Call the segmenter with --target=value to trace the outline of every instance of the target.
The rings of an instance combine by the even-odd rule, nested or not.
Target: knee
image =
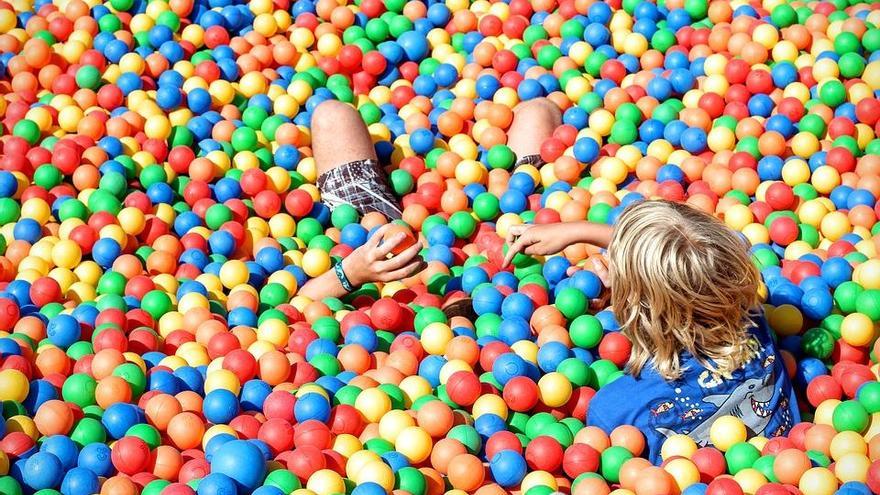
[[[545,97],[541,97],[521,102],[515,106],[514,112],[516,115],[531,119],[549,119],[553,121],[557,121],[561,119],[561,111],[557,104]]]
[[[312,112],[311,119],[311,128],[313,133],[320,132],[324,129],[337,130],[353,122],[361,121],[360,114],[349,104],[334,100],[326,100],[318,105]]]

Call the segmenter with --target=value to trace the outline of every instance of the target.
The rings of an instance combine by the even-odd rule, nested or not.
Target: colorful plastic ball
[[[70,346],[80,338],[81,331],[79,322],[70,315],[61,314],[50,320],[47,326],[46,331],[47,336],[52,343],[64,349]]]
[[[490,461],[489,466],[490,471],[495,482],[504,487],[509,487],[518,485],[526,475],[528,467],[526,461],[520,453],[510,450],[502,450],[495,454]]]
[[[262,482],[265,476],[266,468],[263,455],[258,447],[252,443],[244,440],[233,440],[222,445],[218,450],[213,453],[211,461],[211,472],[225,475],[234,480],[239,488],[253,490]]]
[[[10,368],[8,369],[0,370],[0,399],[7,401],[23,402],[27,397],[30,389],[30,385],[26,376],[20,370]]]
[[[34,490],[38,490],[56,487],[59,485],[64,477],[64,472],[63,467],[59,459],[54,454],[43,452],[38,452],[27,458],[25,462],[22,471],[22,476],[24,483]]]
[[[746,427],[739,418],[732,416],[723,416],[716,419],[710,428],[710,438],[713,445],[724,453],[734,445],[740,443],[745,442],[747,435]]]

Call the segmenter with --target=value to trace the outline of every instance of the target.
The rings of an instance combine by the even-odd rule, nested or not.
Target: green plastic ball
[[[586,295],[578,289],[573,287],[568,287],[559,292],[556,298],[556,307],[567,319],[572,320],[584,314],[588,306],[588,301]]]
[[[82,408],[91,405],[96,404],[95,395],[97,384],[96,380],[87,374],[81,373],[75,373],[68,377],[64,382],[62,386],[62,396],[65,401],[73,403]]]
[[[733,445],[724,453],[729,472],[734,475],[744,469],[751,468],[755,462],[761,455],[760,451],[753,445],[747,442],[741,442]]]
[[[847,400],[837,405],[832,414],[832,424],[837,432],[850,431],[861,433],[866,429],[870,420],[870,416],[865,407],[858,400]]]
[[[620,469],[624,463],[633,457],[633,453],[621,446],[612,446],[601,452],[601,475],[607,480],[612,483],[618,483],[620,480]]]

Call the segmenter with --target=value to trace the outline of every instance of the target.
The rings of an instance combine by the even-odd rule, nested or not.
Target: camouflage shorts
[[[367,159],[347,163],[332,169],[318,177],[317,184],[322,196],[322,200],[331,210],[342,204],[348,204],[354,207],[362,214],[378,211],[390,219],[399,219],[402,215],[401,208],[398,200],[391,190],[384,172],[377,161],[372,159]]]
[[[319,176],[317,180],[317,185],[321,193],[322,200],[331,210],[342,204],[350,204],[362,214],[377,212],[381,213],[390,219],[400,219],[402,215],[402,210],[399,202],[392,191],[385,174],[378,162],[372,159],[366,159],[351,162],[338,166]],[[525,156],[517,160],[516,165],[530,164],[536,166],[545,164],[538,154]]]
[[[531,155],[527,155],[520,158],[516,161],[516,166],[527,164],[535,166],[540,166],[545,164],[544,160],[543,160],[539,154],[535,154]]]

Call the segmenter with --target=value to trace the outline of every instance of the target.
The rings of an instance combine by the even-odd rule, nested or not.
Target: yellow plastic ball
[[[356,398],[354,407],[363,414],[366,419],[371,422],[376,423],[392,408],[391,400],[385,392],[377,388],[369,388],[361,392]]]
[[[841,184],[841,179],[840,174],[837,169],[829,165],[824,165],[817,168],[813,173],[811,178],[811,182],[817,191],[823,194],[828,194],[835,188]]]
[[[249,273],[247,266],[243,261],[237,260],[228,260],[221,266],[219,276],[223,286],[229,289],[247,282]]]
[[[416,464],[423,462],[430,456],[433,445],[431,436],[422,428],[418,426],[409,426],[400,432],[395,441],[395,450],[403,454],[411,463]]]
[[[799,482],[798,487],[804,495],[832,495],[838,490],[838,481],[833,472],[826,468],[820,467],[816,467],[808,470],[803,474]]]
[[[661,458],[664,460],[674,457],[681,457],[690,458],[697,451],[698,447],[694,440],[688,436],[683,434],[674,434],[666,439],[661,446]]]
[[[822,148],[818,139],[814,134],[808,132],[799,132],[791,139],[791,147],[794,154],[800,157],[808,158],[818,152]]]
[[[857,281],[866,289],[880,289],[880,260],[876,259],[870,259],[857,266],[858,276]]]
[[[538,384],[539,399],[546,405],[550,407],[559,407],[565,404],[571,398],[572,390],[572,384],[566,376],[558,372],[552,372],[545,375],[539,379]]]
[[[322,469],[313,473],[307,481],[306,488],[318,495],[329,495],[341,493],[345,493],[345,483],[342,477],[337,473],[330,469]]]
[[[840,329],[841,338],[847,343],[854,346],[865,346],[869,344],[874,340],[875,330],[873,321],[867,316],[861,313],[852,313],[845,316],[841,324]]]
[[[363,468],[367,465],[375,461],[380,460],[380,457],[375,452],[368,450],[360,450],[349,456],[346,462],[345,471],[348,478],[352,479],[356,479]]]
[[[222,389],[227,390],[238,396],[241,386],[239,379],[233,372],[225,369],[218,369],[207,374],[204,387],[206,394],[213,390]]]
[[[477,161],[472,159],[465,159],[456,165],[455,170],[455,179],[463,185],[466,185],[476,183],[481,183],[485,182],[488,173],[484,165]]]
[[[700,474],[699,470],[696,466],[690,459],[682,458],[678,458],[670,461],[663,468],[673,477],[680,491],[696,483],[700,482]]]
[[[25,400],[29,392],[29,382],[26,376],[20,370],[10,368],[0,371],[0,400],[5,401],[12,401],[21,402]]]
[[[81,247],[75,242],[71,240],[60,240],[52,249],[52,261],[56,266],[68,269],[73,269],[80,263],[82,256]]]
[[[290,336],[290,332],[288,327],[285,322],[279,319],[266,319],[257,327],[257,338],[262,341],[270,342],[276,346],[281,347],[286,345]]]
[[[794,186],[798,184],[805,183],[810,180],[811,174],[809,166],[804,160],[790,160],[783,165],[782,172],[783,181],[790,186]]]
[[[745,426],[741,419],[734,416],[727,415],[717,418],[710,428],[710,442],[718,449],[725,453],[729,448],[738,443],[746,441],[747,437],[747,431]]]
[[[125,207],[117,215],[119,220],[119,224],[127,234],[132,235],[140,234],[144,228],[146,220],[143,213],[140,209],[133,207]]]
[[[558,484],[556,478],[550,473],[546,471],[532,471],[525,476],[522,481],[520,487],[522,493],[528,492],[529,489],[539,486],[545,486],[554,491],[558,489]]]
[[[356,479],[357,484],[361,484],[370,482],[375,483],[381,486],[388,492],[393,490],[395,482],[395,476],[389,465],[382,461],[378,460],[369,463],[361,469]]]
[[[743,489],[744,493],[756,493],[759,488],[768,482],[767,478],[759,470],[752,468],[747,468],[741,470],[734,475],[734,479]]]
[[[826,399],[817,406],[814,416],[814,423],[832,426],[833,422],[832,421],[833,413],[836,408],[841,402],[840,400],[832,399]]]
[[[747,225],[754,221],[754,216],[752,212],[747,206],[740,204],[735,204],[728,208],[724,215],[724,222],[732,229],[740,231]]]
[[[399,385],[399,388],[403,391],[406,405],[410,405],[418,399],[424,396],[431,394],[433,390],[430,383],[423,377],[416,375],[412,375],[403,379]]]
[[[848,453],[841,457],[835,464],[834,472],[838,479],[844,483],[852,481],[863,483],[867,482],[867,474],[868,470],[871,465],[871,461],[866,455],[855,453]]]
[[[379,426],[379,436],[384,439],[390,442],[395,442],[399,434],[405,429],[416,425],[414,418],[402,410],[393,410],[382,416],[378,424]]]
[[[508,407],[503,398],[497,395],[481,395],[474,403],[472,407],[472,416],[476,419],[485,414],[493,414],[500,417],[505,420],[507,419],[509,412]]]
[[[803,203],[797,210],[797,215],[802,223],[806,223],[816,228],[819,228],[822,220],[829,210],[825,204],[817,200],[810,200]]]
[[[848,454],[854,454],[867,455],[867,444],[863,436],[856,432],[850,431],[845,431],[837,434],[832,440],[829,449],[832,459],[836,461],[842,458]]]
[[[874,91],[880,89],[880,61],[873,61],[866,66],[861,79]]]
[[[51,209],[48,203],[41,198],[31,198],[24,202],[21,207],[21,218],[29,218],[37,221],[39,224],[44,225],[49,219],[51,215]]]
[[[328,253],[320,249],[310,249],[305,252],[302,261],[302,268],[307,275],[311,277],[316,277],[324,273],[331,268],[331,259]]]
[[[441,355],[445,353],[447,344],[455,336],[448,324],[440,322],[435,322],[426,326],[423,330],[420,339],[422,346],[427,353],[434,355]]]
[[[771,328],[777,332],[781,336],[789,336],[798,334],[802,328],[804,319],[803,316],[798,308],[789,304],[783,304],[773,309],[768,316],[768,322]]]

